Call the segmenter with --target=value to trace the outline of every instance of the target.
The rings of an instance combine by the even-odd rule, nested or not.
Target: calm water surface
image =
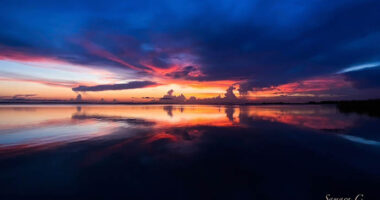
[[[260,199],[324,199],[328,193],[332,197],[354,197],[358,194],[363,194],[366,199],[380,199],[380,118],[373,118],[363,115],[340,113],[335,106],[318,105],[274,106],[230,106],[154,105],[130,106],[100,105],[78,106],[63,105],[59,106],[22,105],[17,106],[0,106],[0,199],[52,199],[93,198],[116,199]]]

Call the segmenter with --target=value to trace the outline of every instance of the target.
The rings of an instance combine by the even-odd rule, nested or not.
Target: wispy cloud
[[[116,90],[123,90],[130,89],[143,88],[151,86],[154,86],[159,85],[155,82],[149,81],[132,81],[132,82],[121,84],[109,84],[90,86],[79,86],[71,89],[76,92],[96,91]]]
[[[42,84],[50,86],[64,87],[68,87],[71,88],[76,86],[79,85],[79,82],[73,81],[60,80],[56,80],[44,78],[39,78],[31,76],[25,75],[16,74],[12,73],[2,73],[0,76],[0,80],[3,81],[14,81],[19,82],[17,81],[25,82],[29,82]]]
[[[338,72],[338,74],[345,73],[349,72],[362,70],[370,68],[379,67],[380,67],[380,62],[373,62],[375,63],[370,63],[359,65],[354,66],[346,68]]]

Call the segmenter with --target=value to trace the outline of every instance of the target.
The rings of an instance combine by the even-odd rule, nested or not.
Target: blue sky
[[[303,1],[295,0],[273,1],[269,0],[245,1],[232,1],[228,0],[216,1],[92,1],[31,1],[13,0],[2,2],[0,9],[0,70],[21,76],[32,76],[38,79],[67,80],[79,85],[114,84],[127,83],[131,81],[153,81],[159,85],[182,85],[187,88],[194,84],[204,87],[223,87],[215,83],[224,83],[225,90],[231,82],[238,93],[254,95],[259,92],[289,84],[314,79],[322,80],[333,79],[346,81],[351,89],[343,88],[339,94],[348,98],[363,94],[365,98],[375,98],[373,92],[379,85],[380,40],[380,1],[356,0],[335,1],[319,0]],[[46,60],[63,63],[65,70],[36,67],[25,66],[25,62],[40,62],[40,65],[50,65]],[[108,73],[108,79],[103,76],[76,70],[76,65]],[[336,94],[337,86],[334,85],[318,93],[329,94]],[[3,73],[3,77],[11,76]]]

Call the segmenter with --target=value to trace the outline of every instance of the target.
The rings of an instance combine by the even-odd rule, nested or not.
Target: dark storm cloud
[[[116,90],[123,90],[130,89],[143,88],[145,87],[157,85],[157,83],[150,81],[133,81],[128,83],[122,84],[111,84],[105,85],[87,86],[79,86],[71,89],[74,91],[77,92],[96,91]]]
[[[277,1],[266,0],[248,1],[224,1],[116,1],[79,1],[54,2],[50,1],[3,1],[0,10],[0,52],[7,57],[48,57],[75,63],[86,64],[106,68],[126,68],[138,71],[137,76],[146,76],[150,65],[160,68],[166,68],[176,65],[182,68],[166,75],[171,78],[180,78],[203,81],[214,80],[245,80],[242,93],[257,88],[271,86],[304,79],[310,77],[334,73],[349,66],[380,61],[380,2],[375,0],[349,1],[299,1],[295,0]],[[188,75],[197,69],[202,73],[201,77]]]

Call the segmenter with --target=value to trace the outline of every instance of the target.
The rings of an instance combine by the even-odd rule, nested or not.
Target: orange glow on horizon
[[[119,101],[148,102],[162,97],[168,91],[173,89],[175,95],[184,94],[188,99],[192,96],[198,98],[213,98],[219,96],[223,96],[227,88],[235,84],[238,89],[237,83],[245,80],[230,80],[206,81],[188,80],[184,78],[173,78],[166,75],[182,69],[178,64],[168,68],[160,68],[143,61],[140,64],[146,68],[136,67],[89,43],[81,42],[80,44],[93,53],[104,57],[136,71],[143,71],[148,73],[146,80],[157,82],[157,85],[148,87],[124,90],[115,90],[91,92],[80,92],[84,100],[93,101],[99,101],[103,98],[106,102],[115,100]],[[124,83],[133,80],[125,80],[118,78],[119,74],[103,69],[93,68],[89,66],[79,66],[50,58],[36,57],[26,55],[8,50],[7,54],[1,56],[0,59],[7,60],[16,60],[24,62],[40,63],[39,67],[54,68],[55,65],[63,66],[67,65],[67,69],[74,67],[82,73],[91,73],[100,76],[96,81],[63,81],[50,79],[47,76],[45,79],[31,78],[18,78],[0,77],[0,82],[1,96],[13,96],[19,94],[36,94],[36,99],[48,99],[67,100],[75,98],[79,93],[73,92],[71,89],[80,85],[87,86],[92,86],[104,84],[115,84]],[[247,99],[252,100],[258,100],[261,98],[276,98],[284,96],[313,96],[313,92],[321,92],[336,88],[350,87],[352,85],[339,76],[332,76],[328,77],[317,77],[295,82],[288,83],[277,86],[268,87],[248,92]],[[194,76],[203,76],[197,72]],[[236,90],[234,95],[239,96]],[[21,83],[28,83],[26,85]]]

